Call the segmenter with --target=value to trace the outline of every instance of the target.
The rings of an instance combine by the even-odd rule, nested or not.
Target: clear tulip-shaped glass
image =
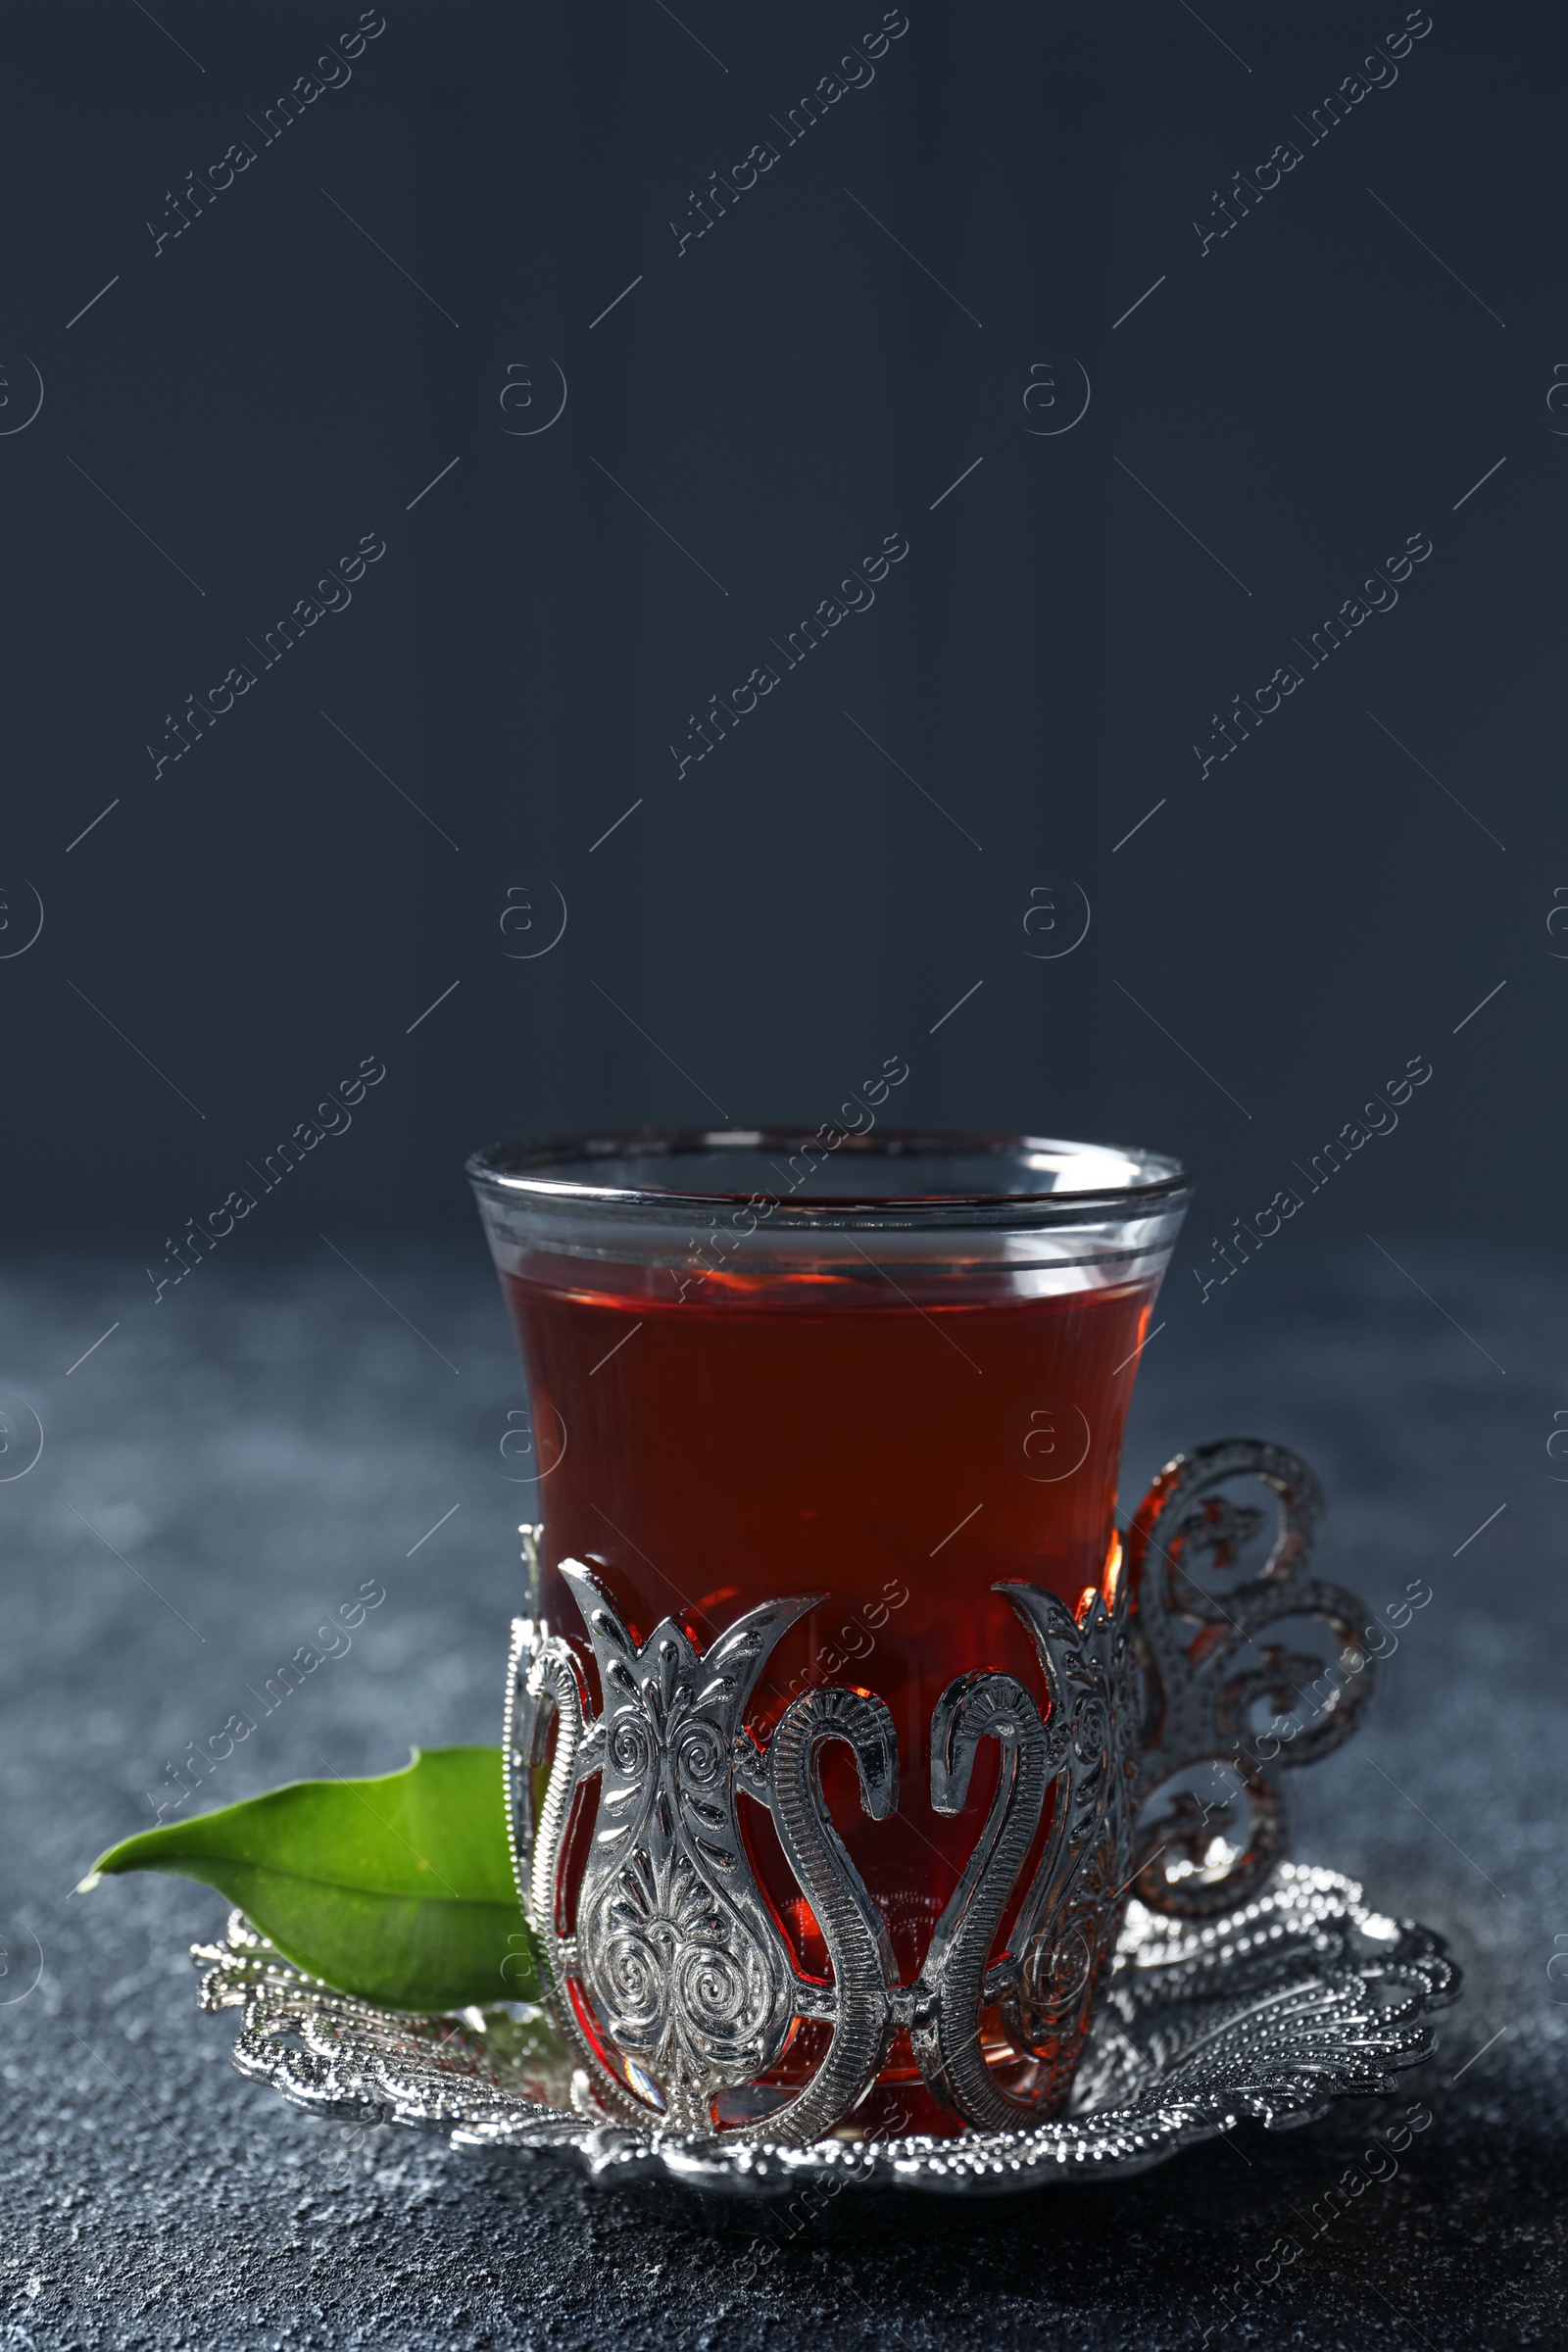
[[[1190,1194],[1176,1162],[1146,1152],[1036,1138],[888,1131],[860,1104],[863,1131],[645,1132],[485,1150],[468,1166],[522,1349],[533,1449],[522,1494],[542,1531],[534,1610],[580,1657],[590,1693],[601,1688],[577,1592],[561,1575],[563,1561],[588,1566],[638,1642],[670,1618],[702,1652],[757,1604],[820,1594],[771,1645],[746,1707],[745,1724],[762,1744],[796,1694],[834,1684],[872,1694],[890,1713],[900,1768],[897,1804],[868,1819],[851,1746],[822,1745],[818,1760],[826,1808],[889,1938],[899,1981],[912,1984],[973,1849],[999,1769],[996,1740],[979,1748],[961,1812],[931,1804],[932,1714],[956,1678],[984,1668],[1040,1690],[1040,1663],[1019,1610],[993,1588],[1020,1579],[1075,1608],[1114,1576],[1119,1451],[1140,1352]],[[830,1957],[765,1804],[732,1797],[750,1868],[805,1978],[828,1979]],[[960,2123],[927,2087],[901,2027],[855,2109],[857,2128],[955,2132]],[[764,2101],[808,2079],[829,2028],[808,2017],[793,2025],[757,2090]]]

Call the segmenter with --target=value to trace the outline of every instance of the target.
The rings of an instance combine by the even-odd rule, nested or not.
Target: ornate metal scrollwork
[[[1147,1700],[1136,1794],[1143,1805],[1166,1783],[1205,1761],[1229,1766],[1245,1785],[1250,1818],[1247,1844],[1223,1875],[1203,1876],[1199,1869],[1214,1829],[1194,1796],[1179,1801],[1157,1826],[1164,1852],[1187,1864],[1178,1876],[1145,1853],[1136,1892],[1152,1908],[1189,1916],[1207,1916],[1245,1900],[1259,1888],[1288,1848],[1292,1819],[1287,1771],[1317,1760],[1342,1742],[1361,1722],[1376,1686],[1376,1660],[1361,1647],[1365,1609],[1354,1594],[1310,1573],[1324,1504],[1317,1477],[1296,1454],[1265,1442],[1228,1439],[1175,1457],[1155,1479],[1129,1528],[1126,1564]],[[1263,1524],[1262,1511],[1233,1502],[1220,1491],[1226,1482],[1247,1475],[1270,1488],[1279,1504],[1280,1532],[1258,1573],[1216,1593],[1205,1589],[1198,1574],[1225,1572]],[[1259,1642],[1269,1627],[1287,1618],[1315,1619],[1334,1637],[1334,1659],[1353,1654],[1353,1675],[1336,1673],[1333,1660]],[[1264,1700],[1293,1727],[1283,1736],[1254,1728],[1253,1710]],[[1316,1706],[1318,1719],[1303,1730],[1296,1714]]]
[[[1000,1585],[1032,1636],[1050,1699],[1044,1723],[1031,1696],[1011,1675],[974,1672],[951,1684],[932,1716],[932,1805],[940,1813],[961,1811],[978,1741],[996,1736],[1004,1757],[986,1825],[933,1936],[915,1994],[910,2039],[926,2082],[966,2122],[994,2130],[1040,2120],[1063,2103],[1115,1943],[1132,1878],[1133,1760],[1118,1727],[1137,1721],[1125,1581],[1119,1580],[1111,1606],[1096,1594],[1079,1620],[1054,1595],[1022,1582]],[[1042,1855],[1017,1913],[1006,1953],[991,1963],[990,1949],[1054,1786],[1053,1814]],[[1007,2089],[987,2063],[979,2023],[992,2007],[1018,2059],[1030,2061],[1020,2089]]]
[[[832,2036],[806,2084],[723,2135],[801,2147],[828,2133],[878,2075],[900,2024],[930,2090],[970,2127],[1006,2131],[1035,2126],[1063,2107],[1111,1963],[1130,1890],[1164,1912],[1207,1915],[1248,1899],[1279,1860],[1287,1832],[1282,1768],[1312,1760],[1348,1735],[1371,1696],[1371,1660],[1351,1684],[1324,1674],[1322,1660],[1254,1642],[1282,1617],[1315,1617],[1345,1649],[1355,1645],[1363,1612],[1352,1594],[1308,1574],[1321,1498],[1311,1471],[1283,1448],[1232,1440],[1176,1459],[1158,1477],[1131,1526],[1126,1561],[1076,1617],[1055,1595],[1023,1581],[998,1585],[1030,1634],[1044,1684],[1044,1706],[1015,1675],[980,1669],[958,1676],[936,1704],[930,1739],[931,1804],[945,1816],[962,1811],[981,1741],[996,1740],[1002,1762],[985,1822],[911,1985],[899,1984],[886,1927],[832,1823],[820,1787],[820,1748],[838,1740],[855,1755],[864,1812],[881,1821],[898,1805],[898,1752],[892,1717],[877,1696],[834,1686],[803,1692],[761,1744],[744,1718],[774,1645],[823,1595],[762,1602],[703,1649],[669,1617],[638,1644],[598,1575],[574,1560],[560,1565],[587,1628],[603,1698],[594,1717],[576,1652],[534,1618],[515,1622],[505,1740],[509,1815],[520,1900],[540,1946],[558,2022],[583,2062],[590,2111],[710,2138],[719,2095],[754,2087],[776,2069],[800,2020],[825,2021]],[[741,1828],[740,1795],[763,1807],[828,1949],[828,1979],[806,1975],[756,1880]],[[1250,1841],[1223,1874],[1205,1871],[1213,1815],[1190,1799],[1145,1832],[1139,1815],[1165,1783],[1208,1760],[1236,1770],[1250,1797]],[[1225,1571],[1264,1522],[1220,1491],[1241,1474],[1259,1478],[1279,1497],[1281,1533],[1259,1573],[1216,1595],[1198,1575]],[[1317,1675],[1322,1718],[1290,1741],[1258,1738],[1250,1716],[1264,1700],[1282,1715]],[[1037,1845],[1040,1852],[1000,1956],[995,1940]],[[534,1817],[553,1724],[554,1751]]]
[[[521,1902],[544,1954],[560,2022],[584,2058],[595,2092],[616,2115],[645,2122],[654,2108],[673,2130],[710,2134],[715,2094],[753,2083],[777,2064],[796,2018],[824,2017],[835,2027],[828,2054],[805,2089],[767,2117],[768,2137],[803,2144],[827,2131],[878,2072],[892,2029],[894,1971],[886,1931],[829,1818],[820,1789],[818,1748],[831,1740],[847,1740],[856,1756],[866,1812],[883,1819],[897,1801],[897,1743],[883,1702],[840,1688],[804,1692],[788,1706],[763,1751],[742,1720],[758,1677],[775,1642],[821,1595],[765,1603],[743,1616],[705,1652],[669,1618],[637,1645],[598,1577],[577,1562],[560,1569],[585,1619],[603,1690],[603,1712],[590,1723],[581,1668],[567,1644],[528,1619],[515,1627],[508,1748],[512,1822]],[[741,1789],[771,1812],[786,1855],[822,1930],[834,1973],[830,1984],[804,1977],[757,1884],[742,1840],[736,1800]],[[601,1781],[570,1934],[561,1911],[579,1800],[591,1778]],[[554,1718],[557,1741],[537,1824],[531,1786]]]

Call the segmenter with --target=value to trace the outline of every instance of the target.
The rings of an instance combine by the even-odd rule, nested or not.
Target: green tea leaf
[[[533,1945],[517,1905],[506,1837],[501,1751],[495,1747],[456,1746],[423,1752],[415,1748],[408,1768],[381,1778],[298,1782],[223,1809],[133,1836],[100,1857],[93,1876],[151,1869],[198,1880],[221,1891],[295,1965],[340,1990],[387,2006],[424,2013],[531,1997],[539,1987]]]

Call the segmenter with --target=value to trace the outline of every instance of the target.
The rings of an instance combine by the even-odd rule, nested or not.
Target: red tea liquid
[[[964,1813],[945,1818],[928,1802],[931,1711],[951,1680],[972,1667],[1008,1669],[1046,1701],[1035,1650],[997,1581],[1030,1580],[1076,1606],[1086,1588],[1102,1586],[1112,1538],[1123,1425],[1154,1286],[915,1306],[883,1283],[716,1276],[680,1301],[568,1286],[573,1275],[601,1284],[604,1268],[541,1257],[534,1271],[503,1278],[523,1349],[540,1456],[544,1615],[593,1668],[577,1606],[555,1570],[568,1556],[597,1567],[639,1642],[669,1614],[703,1646],[757,1602],[814,1591],[828,1596],[782,1640],[763,1671],[747,1720],[761,1738],[799,1689],[837,1681],[874,1691],[891,1709],[900,1746],[900,1805],[880,1824],[864,1817],[850,1752],[836,1743],[821,1750],[823,1785],[837,1827],[888,1927],[903,1981],[916,1977],[931,1931],[971,1850],[995,1783],[994,1748],[982,1747]],[[824,1949],[761,1810],[741,1802],[757,1872],[808,1973],[826,1976]],[[921,2087],[902,2033],[880,2085],[853,2120],[868,2129],[957,2130]],[[780,2067],[779,2081],[801,2080],[815,2064],[809,2027]]]

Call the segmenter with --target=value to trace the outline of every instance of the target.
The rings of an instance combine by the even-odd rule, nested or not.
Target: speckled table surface
[[[1495,2346],[1567,2344],[1568,1956],[1565,1838],[1568,1466],[1545,1450],[1568,1395],[1568,1280],[1502,1253],[1410,1241],[1394,1267],[1361,1241],[1253,1268],[1202,1305],[1175,1291],[1146,1359],[1126,1453],[1125,1500],[1176,1446],[1230,1433],[1276,1437],[1317,1465],[1331,1499],[1325,1567],[1378,1606],[1423,1576],[1435,1597],[1404,1635],[1368,1733],[1303,1782],[1298,1853],[1358,1874],[1381,1906],[1439,1927],[1467,1972],[1466,1997],[1443,2019],[1438,2055],[1390,2103],[1349,2105],[1308,2130],[1273,2136],[1250,2125],[1130,2183],[1061,2188],[983,2208],[846,2196],[805,2225],[652,2189],[601,2191],[545,2164],[467,2159],[388,2127],[362,2135],[299,2116],[228,2068],[232,2019],[198,2019],[187,1943],[221,1925],[220,1897],[150,1876],[70,1893],[97,1849],[152,1819],[147,1796],[189,1740],[207,1738],[368,1577],[388,1595],[341,1654],[274,1709],[209,1784],[212,1804],[304,1774],[394,1769],[411,1743],[495,1738],[520,1501],[499,1446],[519,1383],[482,1252],[351,1249],[351,1255],[208,1266],[157,1309],[134,1300],[122,1264],[77,1257],[11,1263],[0,1286],[0,1385],[42,1417],[42,1456],[0,1486],[5,1612],[0,2019],[0,2342],[19,2347],[746,2347],[801,2341],[913,2346]],[[1323,2200],[1384,2124],[1420,2099],[1433,2121],[1326,2229]],[[120,1328],[67,1377],[66,1367],[118,1315]]]

